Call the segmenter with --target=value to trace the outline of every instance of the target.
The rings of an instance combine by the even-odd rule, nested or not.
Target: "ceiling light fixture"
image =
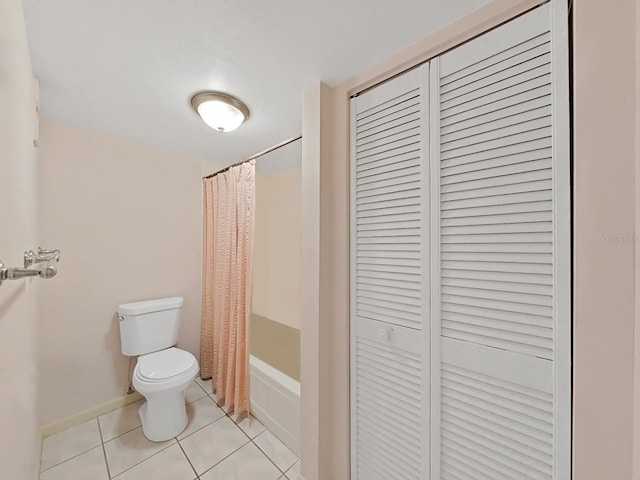
[[[194,95],[191,100],[191,104],[194,109],[206,124],[214,129],[224,133],[230,132],[238,128],[249,116],[249,109],[243,102],[232,96],[218,92],[201,92]]]

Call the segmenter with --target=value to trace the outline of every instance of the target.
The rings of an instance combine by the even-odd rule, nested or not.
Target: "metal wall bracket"
[[[60,259],[60,251],[56,249],[57,250],[45,250],[38,246],[38,250],[37,255],[33,250],[25,251],[24,256],[24,268],[28,268],[35,264],[52,262],[53,261],[58,262]]]
[[[7,277],[7,272],[8,270],[2,262],[0,259],[0,285],[2,285],[2,283]]]
[[[39,247],[37,254],[31,250],[24,252],[24,268],[8,267],[0,260],[0,286],[6,280],[15,280],[28,277],[37,276],[47,279],[54,277],[57,273],[56,267],[50,264],[60,260],[60,250],[45,250]],[[33,265],[37,265],[39,267],[32,269],[27,268]]]

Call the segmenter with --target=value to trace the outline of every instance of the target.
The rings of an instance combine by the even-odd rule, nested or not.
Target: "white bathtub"
[[[251,408],[253,415],[296,454],[300,456],[300,383],[254,356],[250,356],[250,384]]]

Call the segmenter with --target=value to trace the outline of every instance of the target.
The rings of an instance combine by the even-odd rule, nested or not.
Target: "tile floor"
[[[160,443],[149,442],[142,433],[138,410],[141,400],[43,439],[40,480],[47,480],[230,480],[299,480],[299,459],[256,419],[237,421],[216,404],[210,381],[204,382],[198,378],[187,390],[186,395],[189,423],[185,431],[173,439]]]

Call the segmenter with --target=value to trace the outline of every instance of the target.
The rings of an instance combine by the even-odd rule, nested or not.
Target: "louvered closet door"
[[[428,234],[428,166],[425,155],[428,77],[428,67],[421,67],[352,99],[351,111],[351,384],[352,480],[415,480],[428,478],[428,402],[429,394],[428,363],[429,304],[427,264],[429,259]]]
[[[531,480],[570,479],[570,277],[568,111],[567,64],[565,26],[552,26],[550,5],[545,5],[436,59],[431,63],[432,175],[434,250],[433,352],[434,412],[432,478],[447,480]]]

